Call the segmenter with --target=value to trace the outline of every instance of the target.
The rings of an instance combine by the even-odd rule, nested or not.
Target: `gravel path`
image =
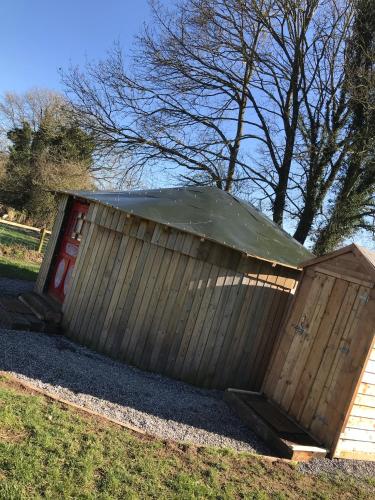
[[[18,377],[65,399],[86,407],[120,421],[134,425],[157,437],[204,445],[225,447],[269,454],[269,451],[257,437],[245,427],[222,400],[221,391],[203,390],[156,374],[148,373],[115,361],[76,344],[63,337],[43,334],[8,330],[0,330],[0,370],[11,372]]]
[[[299,470],[305,473],[314,475],[325,474],[329,475],[348,474],[357,477],[375,477],[375,462],[338,459],[329,460],[331,459],[316,459],[309,462],[299,464]]]
[[[34,285],[34,281],[28,281],[16,279],[12,279],[0,277],[0,293],[5,294],[11,295],[15,295],[33,290]]]
[[[145,372],[116,361],[78,345],[62,336],[49,336],[42,333],[13,331],[1,329],[0,334],[0,370],[7,371],[32,384],[64,399],[86,407],[120,421],[134,425],[157,437],[193,443],[200,445],[218,446],[269,454],[269,450],[262,441],[246,428],[222,399],[222,392],[205,390],[156,374]],[[0,277],[0,293],[15,294],[32,289],[34,283]]]

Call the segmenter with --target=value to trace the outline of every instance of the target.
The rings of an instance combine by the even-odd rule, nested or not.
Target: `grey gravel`
[[[157,437],[202,445],[227,447],[236,449],[269,454],[269,450],[257,436],[245,427],[223,400],[221,391],[204,390],[157,374],[142,371],[111,359],[60,336],[51,336],[41,333],[16,331],[0,329],[0,370],[7,371],[32,384],[64,399],[88,408],[122,422],[131,424]],[[0,278],[0,293],[15,294],[32,289],[33,283]]]
[[[330,475],[347,474],[356,477],[375,477],[375,462],[368,461],[364,461],[337,459],[329,460],[331,459],[315,459],[308,462],[300,463],[298,467],[300,471],[308,474],[315,475],[325,474]]]
[[[268,449],[258,437],[247,429],[222,399],[222,392],[205,390],[156,374],[146,372],[113,360],[60,336],[51,336],[41,333],[16,331],[1,329],[0,334],[0,369],[12,373],[18,377],[64,399],[86,407],[122,422],[131,424],[157,437],[203,445],[226,447],[260,453],[269,453]],[[0,278],[0,293],[15,294],[32,289],[34,283]]]
[[[36,333],[7,330],[0,330],[0,369],[9,372],[34,385],[67,400],[86,407],[120,421],[134,425],[157,437],[201,445],[216,446],[269,454],[269,450],[253,433],[246,428],[224,402],[220,391],[205,390],[156,374],[145,372],[113,360],[74,343],[63,337]]]
[[[0,277],[0,294],[14,295],[18,295],[18,294],[27,292],[32,291],[35,283],[32,281],[28,281],[16,279],[11,279],[3,277]]]

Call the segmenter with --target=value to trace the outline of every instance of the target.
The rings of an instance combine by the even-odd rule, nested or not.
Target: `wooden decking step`
[[[244,391],[237,391],[234,389],[228,389],[225,393],[224,399],[236,412],[244,423],[253,431],[263,439],[279,456],[299,461],[305,461],[315,458],[325,457],[328,451],[318,443],[303,429],[298,425],[273,403],[267,400],[264,395],[257,393],[252,393]]]
[[[46,296],[33,292],[28,292],[20,295],[18,299],[34,313],[36,317],[43,321],[57,325],[59,325],[61,321],[61,313],[60,306]]]
[[[5,329],[14,330],[32,331],[50,333],[60,333],[59,325],[50,322],[44,321],[37,317],[30,308],[17,298],[18,297],[3,295],[5,296],[0,296],[0,327]]]

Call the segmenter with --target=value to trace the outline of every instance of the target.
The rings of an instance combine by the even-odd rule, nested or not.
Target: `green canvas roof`
[[[67,193],[89,200],[93,200],[129,213],[197,235],[256,257],[290,267],[300,267],[302,262],[313,257],[309,251],[250,204],[217,188],[209,187],[186,187],[182,188],[173,188],[122,192],[100,191],[90,192],[80,191]]]

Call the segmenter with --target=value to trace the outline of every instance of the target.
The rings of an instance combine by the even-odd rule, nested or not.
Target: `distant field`
[[[42,257],[37,251],[39,242],[39,234],[35,232],[0,224],[0,277],[5,277],[29,280],[35,280],[38,273]],[[44,252],[47,241],[47,237],[43,249]]]

